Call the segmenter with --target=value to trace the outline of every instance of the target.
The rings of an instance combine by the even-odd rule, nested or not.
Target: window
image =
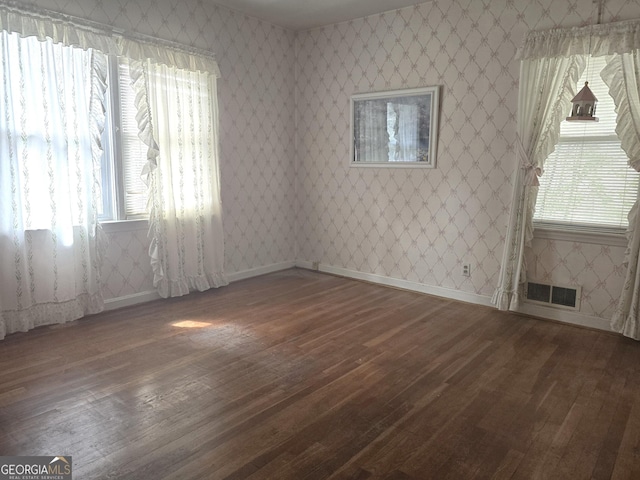
[[[606,63],[605,57],[591,57],[584,73],[578,84],[579,88],[587,81],[598,100],[596,114],[600,122],[562,122],[559,141],[555,150],[545,162],[544,173],[541,177],[533,223],[538,227],[551,227],[560,225],[574,229],[581,229],[619,231],[627,227],[627,215],[637,198],[638,173],[628,166],[628,159],[615,132],[616,124],[616,115],[614,103],[600,74]]]
[[[131,82],[129,63],[127,58],[109,57],[109,68],[106,107],[106,124],[103,136],[102,188],[103,194],[103,208],[100,214],[100,220],[127,220],[147,217],[147,188],[140,175],[147,161],[147,147],[138,136],[138,126],[136,118],[135,95]]]
[[[0,69],[0,203],[0,219],[12,219],[10,227],[28,231],[65,229],[65,235],[70,235],[72,226],[83,225],[89,208],[95,208],[93,190],[94,167],[92,145],[93,137],[91,116],[92,92],[92,55],[88,51],[56,44],[50,40],[40,41],[33,37],[22,38],[19,34],[2,31],[0,35],[0,50],[3,54]]]
[[[90,204],[92,215],[97,211],[99,221],[127,220],[148,218],[147,205],[148,189],[141,176],[148,159],[148,147],[139,137],[136,93],[132,87],[129,59],[115,55],[107,56],[99,51],[68,46],[48,40],[44,43],[33,37],[22,37],[16,33],[0,32],[4,61],[0,71],[5,77],[0,101],[4,106],[0,116],[1,150],[17,162],[5,176],[13,181],[19,177],[22,184],[20,205],[16,205],[24,219],[24,228],[29,230],[50,229],[57,210],[75,211],[77,204]],[[158,84],[167,85],[164,93],[162,115],[153,115],[160,131],[175,129],[164,136],[170,139],[162,145],[163,151],[182,159],[187,155],[214,155],[209,94],[209,75],[165,66],[156,74],[164,80]],[[76,187],[74,177],[54,191],[53,174],[63,171],[73,165],[70,170],[90,177],[89,186]],[[93,157],[98,140],[93,134],[100,129],[92,115],[92,109],[103,101],[105,109],[105,124],[100,141],[103,154],[99,160]],[[103,75],[106,62],[106,85],[106,91],[94,88],[93,83]],[[50,193],[51,202],[42,201],[43,192]],[[80,214],[75,213],[74,224],[80,224]],[[201,148],[201,140],[210,146],[205,149]],[[23,92],[42,92],[41,96]],[[182,127],[181,118],[189,122]],[[196,178],[190,183],[195,184],[201,181]],[[159,87],[155,86],[149,90],[155,92]]]

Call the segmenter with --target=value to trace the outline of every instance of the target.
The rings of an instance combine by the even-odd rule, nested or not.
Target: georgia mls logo
[[[72,480],[72,460],[71,456],[18,456],[14,457],[0,457],[0,480]]]
[[[49,464],[49,474],[71,475],[71,466],[70,462],[65,457],[61,457],[55,456]]]

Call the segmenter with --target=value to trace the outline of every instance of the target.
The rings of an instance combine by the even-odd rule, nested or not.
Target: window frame
[[[350,98],[350,135],[351,135],[348,167],[356,167],[373,168],[377,167],[386,168],[418,168],[435,169],[437,164],[438,124],[440,107],[439,100],[440,87],[436,85],[424,87],[353,94]],[[428,102],[428,125],[426,125],[426,132],[422,132],[427,138],[428,161],[362,161],[356,159],[358,150],[357,145],[357,134],[356,129],[358,124],[371,121],[376,118],[361,117],[357,115],[359,105],[364,102],[381,100],[395,101],[399,102],[405,97],[418,97],[421,105]],[[419,125],[424,122],[419,114],[415,119],[415,123]]]

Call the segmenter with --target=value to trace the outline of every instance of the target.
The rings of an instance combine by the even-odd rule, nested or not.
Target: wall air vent
[[[579,311],[580,305],[581,287],[573,287],[545,284],[534,282],[527,282],[526,287],[526,297],[528,302],[533,303],[540,304],[552,307]]]

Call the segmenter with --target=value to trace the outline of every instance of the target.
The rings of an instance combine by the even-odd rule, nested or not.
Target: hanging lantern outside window
[[[570,116],[565,119],[568,121],[598,121],[598,119],[595,115],[597,99],[591,90],[588,86],[588,82],[585,82],[585,85],[571,101],[573,106]]]

